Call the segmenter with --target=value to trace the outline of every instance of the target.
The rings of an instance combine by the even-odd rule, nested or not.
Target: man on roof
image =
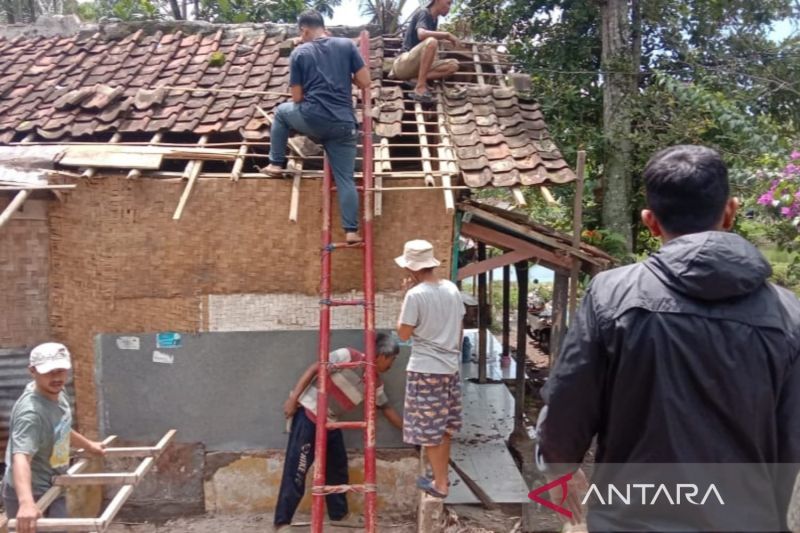
[[[277,107],[271,129],[269,165],[262,170],[265,174],[282,177],[287,165],[286,152],[290,129],[322,144],[329,161],[337,189],[342,224],[347,243],[361,242],[358,230],[359,199],[354,182],[354,175],[358,129],[352,102],[352,83],[362,90],[368,88],[371,83],[368,69],[354,43],[349,39],[328,36],[320,13],[311,9],[299,15],[298,22],[302,44],[292,52],[290,66],[291,102],[285,102]]]
[[[437,31],[438,18],[447,15],[450,11],[452,0],[430,0],[425,7],[417,9],[409,20],[402,48],[402,53],[395,59],[392,69],[392,76],[400,80],[410,80],[416,77],[416,86],[408,95],[414,100],[430,104],[434,99],[427,84],[428,80],[445,78],[455,73],[460,68],[457,59],[438,59],[439,41],[448,41],[455,46],[459,46],[459,40],[451,33],[444,31]]]

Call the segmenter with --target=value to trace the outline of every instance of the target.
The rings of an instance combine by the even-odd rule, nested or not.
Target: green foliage
[[[98,20],[102,18],[111,18],[126,21],[149,20],[158,19],[159,15],[158,4],[150,0],[98,0],[93,3],[88,3],[80,4],[78,15],[84,20]]]
[[[529,73],[551,134],[568,161],[574,164],[577,149],[587,150],[586,186],[584,193],[584,228],[602,231],[601,216],[605,152],[602,132],[603,116],[602,80],[612,73],[627,73],[637,82],[638,92],[625,103],[633,121],[632,141],[634,157],[632,172],[634,193],[630,206],[630,219],[634,229],[635,251],[641,253],[657,246],[640,223],[638,213],[644,205],[641,171],[653,152],[677,143],[701,143],[719,149],[729,164],[735,192],[746,195],[760,194],[748,180],[759,167],[762,153],[785,152],[800,123],[800,38],[793,37],[776,44],[770,38],[772,23],[797,14],[798,4],[792,0],[766,0],[758,3],[745,0],[652,0],[641,3],[641,63],[634,73],[624,61],[602,70],[599,3],[576,0],[456,0],[456,26],[469,29],[475,38],[505,42],[520,71]],[[567,186],[552,190],[561,203],[555,218],[571,219],[572,193]],[[531,215],[545,222],[551,208],[532,205]]]
[[[406,0],[361,0],[361,14],[371,18],[370,23],[379,26],[383,34],[393,34],[397,32],[400,21],[400,17],[404,7]]]

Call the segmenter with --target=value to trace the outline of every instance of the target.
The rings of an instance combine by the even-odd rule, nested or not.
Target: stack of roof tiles
[[[114,40],[101,33],[89,36],[0,39],[0,144],[7,144],[31,133],[46,140],[71,140],[96,134],[178,132],[200,135],[236,133],[249,140],[269,138],[269,128],[256,106],[269,112],[288,98],[289,54],[292,46],[284,28],[240,31],[229,28],[207,33],[184,33],[180,30],[147,33],[144,28]],[[510,89],[493,86],[471,86],[446,90],[442,103],[464,181],[473,187],[571,181],[574,176],[550,139],[537,104]],[[399,88],[382,84],[384,58],[382,37],[371,39],[370,70],[376,85],[372,95],[376,100],[376,133],[390,138],[399,135],[406,111]]]

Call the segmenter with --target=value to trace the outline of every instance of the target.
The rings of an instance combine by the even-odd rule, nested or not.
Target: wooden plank
[[[461,281],[470,277],[502,267],[513,264],[519,261],[530,259],[533,257],[529,252],[516,250],[478,262],[471,263],[463,267],[459,268],[457,275],[457,280]]]
[[[36,521],[36,532],[68,531],[73,532],[104,531],[104,525],[101,520],[94,518],[43,518]],[[16,519],[9,520],[8,526],[10,531],[16,531]]]
[[[93,178],[96,172],[96,167],[90,167],[85,170],[82,175],[83,178]],[[109,140],[109,144],[115,144],[119,142],[121,138],[121,133],[115,132]]]
[[[95,149],[80,149],[69,147],[59,162],[60,165],[69,166],[84,167],[90,164],[105,168],[136,168],[146,170],[158,170],[163,162],[163,154],[149,153],[143,153],[136,151],[99,151]]]
[[[289,220],[296,223],[298,220],[299,204],[299,200],[301,184],[303,164],[303,159],[298,160],[290,160],[289,166],[294,172],[291,192],[290,203]]]
[[[505,74],[502,69],[501,63],[495,48],[490,51],[490,57],[491,57],[495,72],[499,76],[498,82],[501,87],[508,87],[505,79]]]
[[[195,183],[202,169],[203,162],[198,160],[191,161],[184,172],[188,174],[188,181],[180,198],[179,203],[173,216],[173,220],[180,220],[182,214]],[[199,146],[206,143],[208,139],[208,135],[203,135],[198,142]]]
[[[580,150],[577,155],[576,176],[573,216],[573,237],[572,244],[575,251],[580,248],[581,240],[582,218],[582,206],[585,166],[586,154],[585,150]],[[573,257],[573,264],[571,269],[569,285],[568,317],[570,325],[574,317],[577,304],[577,297],[580,269],[581,266],[579,261]]]
[[[163,134],[159,132],[153,135],[148,146],[157,144],[161,141]],[[128,179],[134,179],[140,177],[141,173],[139,169],[131,169],[126,177]]]
[[[462,223],[461,231],[463,235],[485,243],[501,249],[525,251],[530,253],[532,257],[536,257],[545,264],[549,268],[559,269],[567,272],[571,266],[571,262],[569,258],[557,254],[521,239],[514,237],[493,229],[470,222]]]
[[[499,505],[493,501],[491,497],[480,487],[477,482],[473,479],[451,458],[448,462],[464,482],[480,501],[484,508],[491,510],[498,509]]]
[[[548,205],[555,205],[558,203],[550,191],[546,186],[540,186],[540,192],[543,197]]]
[[[31,194],[33,192],[29,189],[24,190],[20,190],[6,207],[0,215],[0,227],[1,227],[12,218],[13,214],[20,208]]]
[[[417,102],[414,106],[418,135],[420,140],[420,149],[422,157],[422,167],[425,175],[424,179],[426,184],[431,186],[435,185],[432,168],[430,161],[431,157],[430,149],[428,143],[427,132],[422,111],[421,104]],[[434,125],[438,123],[430,123]]]
[[[118,485],[135,484],[138,480],[137,474],[131,472],[126,472],[122,473],[96,473],[55,476],[53,480],[54,484],[60,486],[106,485]]]

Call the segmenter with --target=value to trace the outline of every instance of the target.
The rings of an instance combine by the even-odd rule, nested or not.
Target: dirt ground
[[[113,524],[108,533],[273,533],[271,514],[253,514],[251,515],[233,515],[203,516],[173,520],[163,524]],[[488,511],[478,506],[450,506],[448,510],[447,524],[444,533],[510,533],[519,522],[520,517],[502,510]],[[382,533],[416,533],[415,516],[395,517],[381,517],[379,522],[378,530]],[[364,530],[357,522],[348,527],[333,526],[326,524],[325,529],[326,533],[351,533]],[[295,518],[296,525],[290,531],[299,533],[309,531],[310,517],[300,515]]]

